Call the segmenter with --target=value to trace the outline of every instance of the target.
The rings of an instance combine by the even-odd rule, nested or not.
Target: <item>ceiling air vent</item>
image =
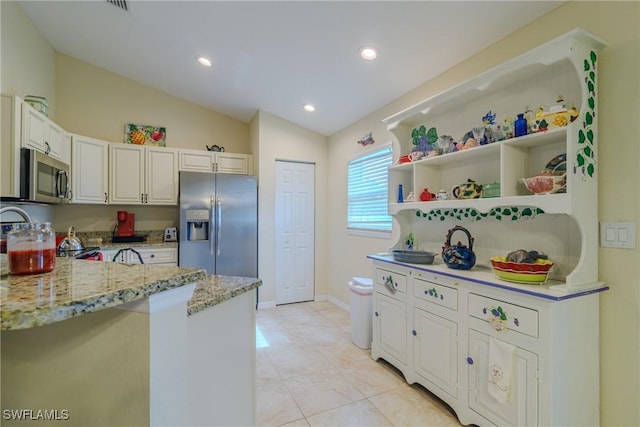
[[[107,2],[113,5],[126,11],[128,11],[128,8],[126,0],[107,0]]]

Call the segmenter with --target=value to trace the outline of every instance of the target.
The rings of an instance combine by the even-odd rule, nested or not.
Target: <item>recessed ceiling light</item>
[[[303,107],[305,111],[309,112],[313,112],[315,111],[315,107],[314,106],[310,104],[307,104]]]
[[[204,57],[200,56],[202,57],[198,57],[197,60],[200,64],[206,67],[210,67],[212,66],[212,62],[208,59]]]
[[[369,47],[365,46],[360,49],[360,53],[361,57],[367,60],[372,60],[376,58],[378,53],[376,49],[372,47]]]

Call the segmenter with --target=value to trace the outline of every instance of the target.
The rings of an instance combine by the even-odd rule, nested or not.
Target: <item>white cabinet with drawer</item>
[[[177,266],[177,248],[169,247],[151,247],[141,246],[139,247],[130,247],[134,250],[108,249],[104,249],[100,251],[103,257],[103,261],[108,262],[117,262],[135,264],[139,264],[141,257],[143,264],[151,264]],[[136,253],[140,254],[140,259]]]
[[[383,358],[400,370],[409,383],[419,383],[451,406],[462,423],[483,426],[597,425],[599,421],[598,396],[584,391],[597,389],[599,382],[598,333],[599,289],[560,296],[544,291],[542,287],[509,288],[492,286],[486,279],[486,273],[458,272],[442,266],[424,266],[396,262],[389,258],[370,256],[374,261],[374,336],[371,355],[374,360]],[[509,398],[504,404],[489,394],[490,371],[493,359],[489,351],[491,339],[508,344],[507,348],[513,349]]]
[[[407,276],[394,270],[384,269],[375,269],[374,296],[374,308],[372,347],[372,353],[389,361],[402,370],[407,365],[407,321],[406,300]]]

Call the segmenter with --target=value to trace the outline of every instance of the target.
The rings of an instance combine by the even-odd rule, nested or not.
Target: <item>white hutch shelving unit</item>
[[[483,425],[595,425],[599,423],[598,293],[609,288],[598,281],[597,154],[597,54],[606,44],[581,29],[576,29],[463,83],[385,119],[388,128],[394,135],[394,165],[389,168],[389,212],[400,226],[400,240],[394,247],[403,248],[403,239],[418,217],[429,228],[440,227],[446,236],[445,220],[475,221],[499,216],[507,233],[512,222],[547,214],[571,218],[578,231],[572,246],[574,262],[562,280],[540,285],[515,284],[496,279],[487,269],[453,270],[443,265],[416,265],[394,261],[389,254],[370,255],[374,262],[374,332],[372,358],[384,358],[402,371],[409,383],[418,382],[450,404],[462,422]],[[397,160],[412,150],[411,130],[423,125],[456,138],[480,124],[480,118],[490,110],[513,116],[542,105],[551,105],[560,94],[580,112],[577,118],[566,126],[402,164]],[[425,187],[434,193],[464,183],[468,177],[480,184],[500,183],[500,197],[479,199],[397,203],[398,186],[402,183],[405,195],[412,190],[418,196]],[[488,394],[489,342],[495,338],[514,347],[510,401],[502,404]],[[540,173],[550,158],[567,153],[566,193],[533,196],[519,180]],[[492,310],[499,307],[506,313],[506,330],[497,331]],[[503,248],[505,254],[515,248]]]

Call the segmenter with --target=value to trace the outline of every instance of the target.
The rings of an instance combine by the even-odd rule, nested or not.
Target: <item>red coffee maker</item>
[[[134,236],[134,228],[135,214],[124,211],[117,211],[117,236],[124,237]]]

